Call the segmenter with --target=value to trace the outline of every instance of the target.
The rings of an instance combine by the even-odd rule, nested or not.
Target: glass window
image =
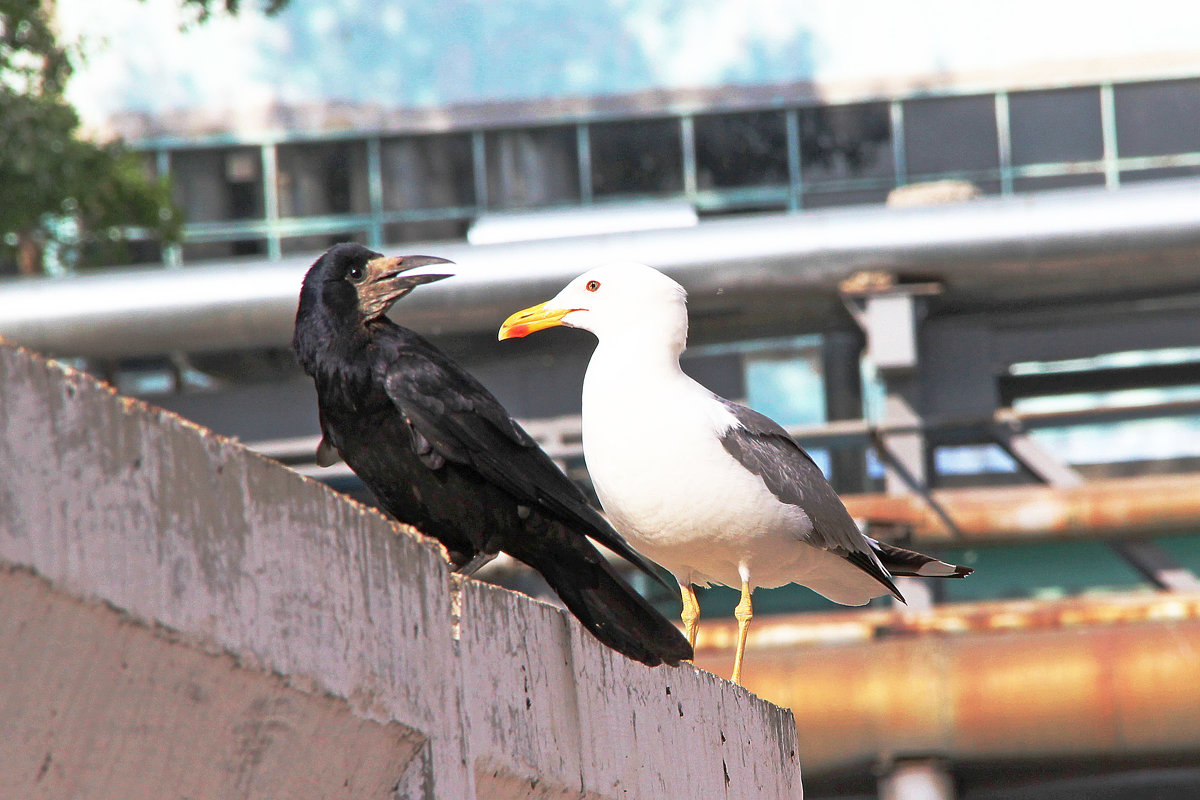
[[[316,255],[338,243],[349,242],[356,242],[360,244],[365,244],[367,239],[365,231],[346,231],[282,238],[281,243],[281,254],[288,255],[310,253]]]
[[[764,414],[784,426],[821,424],[827,420],[826,395],[820,339],[816,337],[802,337],[777,350],[768,342],[747,352],[745,358],[746,392],[747,405]],[[826,448],[806,448],[808,453],[827,478],[832,474],[831,454]]]
[[[946,485],[941,479],[948,476],[970,476],[977,479],[980,475],[1000,473],[1010,474],[1016,473],[1018,468],[1014,459],[997,444],[985,444],[983,445],[956,445],[940,446],[934,449],[934,467],[939,480],[939,485]]]
[[[384,226],[384,240],[390,243],[396,243],[416,241],[457,240],[465,238],[470,222],[465,219],[444,219],[394,223]]]
[[[745,398],[746,388],[743,360],[740,354],[734,350],[719,347],[711,348],[702,346],[696,350],[688,349],[681,358],[681,368],[690,376],[708,389],[723,397],[734,399]]]
[[[383,197],[383,207],[388,210],[398,210],[472,206],[476,203],[471,137],[468,133],[407,137],[381,141],[381,158]]]
[[[891,134],[888,106],[883,103],[808,108],[798,111],[802,180],[805,185],[868,178],[891,179],[895,173],[892,155]],[[871,202],[875,200],[851,200],[848,202]]]
[[[802,204],[805,209],[812,209],[867,204],[882,204],[886,202],[890,189],[886,188],[879,189],[824,191],[810,189],[804,192]]]
[[[1105,176],[1100,173],[1092,173],[1088,174],[1074,174],[1038,177],[1018,177],[1013,179],[1013,189],[1017,192],[1039,191],[1048,189],[1090,186],[1102,186],[1105,182]]]
[[[910,178],[922,175],[991,169],[999,167],[998,145],[995,115],[995,101],[992,95],[913,100],[904,102],[904,127],[907,170]]]
[[[188,222],[207,222],[262,218],[265,214],[261,173],[261,152],[258,148],[240,147],[218,149],[176,150],[170,153],[170,167],[174,190],[174,198]]]
[[[1094,161],[1103,158],[1103,145],[1099,90],[1095,87],[1014,93],[1009,96],[1009,114],[1013,165],[1020,165],[1074,161]]]
[[[667,194],[680,192],[682,188],[682,153],[679,121],[675,119],[657,119],[594,124],[590,126],[590,136],[593,191],[596,196],[623,194]]]
[[[360,141],[294,144],[279,146],[277,152],[280,213],[281,217],[313,216],[350,213],[364,213],[369,209],[365,143]]]
[[[1200,151],[1200,79],[1114,86],[1114,100],[1118,150],[1121,156],[1151,156],[1187,152]]]
[[[1120,174],[1120,183],[1125,184],[1174,178],[1194,177],[1200,174],[1200,166],[1182,166],[1180,167],[1172,167],[1140,170],[1124,171]]]
[[[244,239],[235,241],[185,242],[182,246],[182,257],[184,261],[190,262],[225,259],[246,256],[258,256],[265,255],[267,251],[265,239]]]
[[[1015,410],[1035,413],[1162,405],[1200,400],[1200,346],[1116,352],[1069,360],[1014,363],[998,382],[1001,395]],[[1200,415],[1150,417],[1112,422],[1088,422],[1051,428],[1040,428],[1033,432],[1034,439],[1069,463],[1077,465],[1105,465],[1153,461],[1162,462],[1200,458]]]
[[[697,184],[700,189],[757,186],[779,185],[788,183],[786,124],[782,111],[697,116],[694,120]]]
[[[826,421],[826,403],[820,351],[814,347],[800,352],[752,354],[746,356],[747,401],[749,405],[783,425],[820,424]]]
[[[518,208],[578,202],[580,194],[577,138],[574,126],[488,132],[485,137],[488,196],[488,206],[494,208]]]

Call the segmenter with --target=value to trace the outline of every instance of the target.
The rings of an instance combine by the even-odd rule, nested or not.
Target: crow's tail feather
[[[666,664],[674,665],[693,656],[692,649],[683,634],[654,608],[624,580],[590,542],[555,522],[549,522],[544,536],[531,537],[524,541],[537,543],[535,547],[506,546],[509,553],[540,572],[566,606],[591,634],[603,643],[630,658],[651,666]]]

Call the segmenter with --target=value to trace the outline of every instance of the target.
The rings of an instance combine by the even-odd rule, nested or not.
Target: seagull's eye
[[[359,282],[365,277],[365,270],[360,266],[353,266],[347,273],[347,278],[353,282]]]
[[[585,289],[589,292],[593,292],[597,291],[600,287],[600,282],[595,280],[591,280],[587,282]]]

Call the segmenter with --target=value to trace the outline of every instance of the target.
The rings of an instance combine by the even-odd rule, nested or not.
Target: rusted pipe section
[[[906,757],[939,757],[952,763],[1031,759],[1102,759],[1115,756],[1200,754],[1200,597],[1145,595],[1049,602],[1003,603],[942,607],[921,616],[894,610],[756,619],[752,628],[742,680],[750,691],[793,710],[797,721],[802,762],[810,778]],[[697,665],[726,676],[731,665],[732,626],[721,622],[702,626]]]
[[[1200,526],[1200,474],[1178,474],[1095,480],[1077,487],[1057,488],[1042,486],[967,488],[934,491],[933,497],[960,529],[959,537],[954,537],[928,503],[916,495],[850,495],[842,497],[852,516],[878,526],[900,528],[917,540],[979,543],[1044,538],[1116,538],[1151,535],[1193,530]]]

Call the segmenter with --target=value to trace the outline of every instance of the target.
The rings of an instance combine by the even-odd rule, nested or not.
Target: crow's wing
[[[508,492],[519,504],[528,505],[603,544],[661,582],[651,563],[634,551],[590,504],[579,490],[485,388],[476,379],[433,347],[406,347],[390,353],[382,376],[387,394],[410,426],[421,460],[433,470],[448,462],[475,470],[484,479]]]

